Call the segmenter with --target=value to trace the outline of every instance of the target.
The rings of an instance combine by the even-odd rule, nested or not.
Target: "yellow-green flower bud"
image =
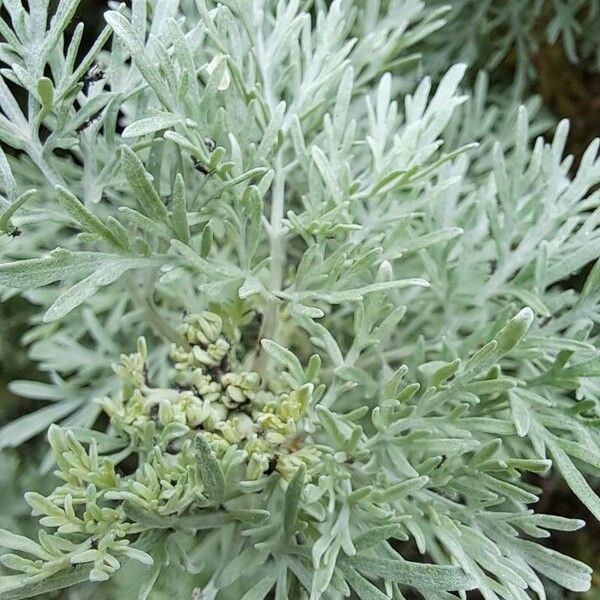
[[[257,480],[261,478],[264,472],[268,470],[270,461],[268,456],[260,452],[256,452],[250,456],[246,469],[246,478],[249,480]]]
[[[123,392],[126,397],[130,394],[133,389],[143,387],[146,382],[146,370],[147,348],[145,339],[141,336],[138,340],[138,351],[129,355],[121,354],[121,362],[119,366],[116,370],[123,380]]]
[[[172,404],[167,400],[162,400],[159,404],[158,418],[160,423],[163,425],[166,425],[170,423],[174,420],[174,413]]]
[[[204,428],[210,431],[215,429],[217,424],[226,420],[229,411],[226,407],[218,402],[213,402],[209,404],[208,410],[208,414],[203,424]]]
[[[189,315],[185,317],[183,325],[179,328],[179,332],[183,335],[191,345],[199,344],[207,346],[216,340],[222,332],[222,321],[219,315],[206,311],[200,314]]]
[[[247,399],[242,390],[240,388],[230,385],[226,389],[226,393],[222,399],[223,403],[229,408],[234,408],[244,403]]]
[[[231,347],[229,343],[223,338],[219,338],[213,343],[208,346],[207,351],[209,355],[217,364],[221,363],[227,354]]]
[[[198,390],[198,393],[203,399],[213,401],[217,400],[220,398],[222,390],[222,386],[217,382],[203,372],[201,368],[197,368],[192,372],[191,381],[192,385]]]
[[[226,394],[221,401],[230,408],[235,408],[249,400],[251,400],[256,396],[260,383],[260,377],[258,373],[252,372],[233,373],[229,372],[221,377],[221,382],[226,388]]]

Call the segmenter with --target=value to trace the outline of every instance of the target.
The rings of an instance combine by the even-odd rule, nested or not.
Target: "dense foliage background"
[[[479,68],[494,67],[490,72],[491,94],[497,96],[518,94],[525,97],[536,96],[541,99],[541,111],[546,114],[550,131],[558,120],[567,117],[572,124],[567,147],[576,157],[574,169],[583,151],[592,139],[600,134],[600,77],[597,54],[588,48],[590,40],[583,36],[574,36],[571,48],[563,39],[549,40],[546,28],[552,13],[547,6],[552,2],[526,3],[526,11],[518,14],[532,19],[528,27],[528,40],[535,42],[523,49],[518,38],[508,40],[506,48],[487,65],[488,58],[476,52],[467,58],[472,64],[469,77],[474,81]],[[20,296],[0,304],[0,345],[0,423],[6,423],[33,408],[8,390],[8,382],[15,379],[44,379],[44,374],[35,372],[35,367],[27,358],[21,341],[28,315],[35,312]],[[0,473],[0,525],[28,531],[33,524],[27,508],[20,499],[24,489],[45,490],[45,482],[37,476],[37,465],[46,452],[45,442],[40,436],[19,449],[3,451]],[[545,490],[543,499],[536,507],[538,511],[585,519],[589,525],[576,534],[553,535],[550,543],[561,550],[593,566],[600,573],[600,526],[557,478],[550,477],[536,482]],[[104,24],[102,14],[105,9],[105,0],[84,0],[78,18],[86,23],[84,39],[89,47]],[[474,17],[466,12],[470,3],[453,1],[450,16],[461,27]],[[587,600],[600,599],[600,581],[596,575],[594,589],[584,596]],[[575,598],[577,595],[563,596],[564,592],[557,589],[555,598]],[[522,60],[523,51],[529,58],[529,64],[524,68]],[[576,276],[576,283],[585,279],[586,270]],[[597,14],[591,18],[595,26],[600,24]],[[591,10],[587,4],[582,5],[581,11]],[[445,48],[444,40],[439,40],[440,48]],[[69,593],[65,592],[59,596],[66,599]],[[0,243],[10,243],[9,239],[3,239]],[[534,3],[542,6],[533,10]],[[442,56],[441,62],[451,58]]]

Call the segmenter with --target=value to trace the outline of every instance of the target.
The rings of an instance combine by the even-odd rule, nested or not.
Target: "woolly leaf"
[[[111,245],[118,248],[123,248],[119,238],[93,214],[92,214],[76,196],[61,186],[56,186],[56,190],[58,198],[61,204],[69,214],[72,217],[81,224],[86,231],[96,234],[107,241]]]
[[[169,223],[169,219],[166,207],[151,183],[148,175],[141,161],[131,149],[122,145],[122,164],[125,175],[133,192],[134,197],[139,207],[141,212],[157,223]]]
[[[464,590],[470,590],[476,588],[476,582],[473,577],[465,573],[458,567],[419,563],[400,560],[381,558],[371,558],[360,554],[346,559],[350,564],[360,572],[371,575],[381,577],[389,581],[394,581],[405,585],[449,591]]]
[[[588,484],[583,476],[570,459],[557,443],[548,437],[546,437],[546,443],[556,467],[564,478],[567,484],[596,518],[600,520],[600,499]],[[574,590],[578,592],[583,590]]]
[[[296,530],[296,526],[300,504],[301,496],[304,484],[305,469],[302,464],[297,470],[292,479],[288,485],[285,496],[283,521],[284,525],[284,533],[287,538],[291,537]]]
[[[15,199],[13,203],[0,214],[0,232],[6,232],[9,230],[10,220],[17,210],[22,207],[25,203],[37,193],[37,190],[33,189],[22,194]]]
[[[263,339],[261,342],[263,349],[275,360],[282,366],[288,369],[290,373],[299,384],[304,380],[304,371],[300,362],[294,354],[277,343],[267,339]]]
[[[181,174],[178,174],[176,178],[173,193],[173,212],[172,217],[174,230],[179,240],[186,244],[189,244],[190,238],[189,226],[187,216],[187,208],[185,192],[185,183]]]
[[[102,287],[109,285],[118,279],[126,272],[132,269],[155,266],[156,262],[149,259],[132,259],[113,257],[113,261],[108,261],[98,266],[93,273],[67,290],[54,302],[46,312],[43,318],[45,322],[50,322],[61,318],[80,305]]]
[[[199,433],[195,439],[195,446],[196,458],[198,462],[198,467],[204,487],[204,493],[216,504],[220,504],[224,501],[225,487],[225,481],[223,472],[220,464],[214,455],[212,450],[203,435]]]
[[[88,580],[92,565],[85,564],[75,566],[71,569],[63,570],[50,575],[43,573],[36,575],[24,575],[24,574],[4,576],[0,577],[0,590],[3,600],[22,600],[29,599],[35,596],[48,593],[68,587]]]
[[[151,117],[141,119],[129,125],[123,130],[122,137],[125,138],[130,138],[143,136],[174,127],[176,125],[181,121],[181,118],[176,115],[168,113],[159,113]]]

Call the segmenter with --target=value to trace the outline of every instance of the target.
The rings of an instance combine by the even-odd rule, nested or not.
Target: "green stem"
[[[286,234],[283,224],[285,205],[285,187],[286,171],[282,164],[282,151],[280,150],[276,158],[275,175],[273,187],[269,234],[270,238],[270,252],[271,260],[269,284],[270,297],[267,302],[260,334],[260,339],[266,338],[274,340],[277,336],[277,330],[280,314],[279,315],[281,301],[274,295],[282,290],[286,257]],[[268,355],[259,349],[254,363],[258,371],[263,373],[268,364]]]

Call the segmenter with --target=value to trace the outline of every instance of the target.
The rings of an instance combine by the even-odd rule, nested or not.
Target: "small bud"
[[[393,280],[393,271],[392,266],[388,260],[384,260],[380,265],[378,272],[377,279],[378,282],[385,282]]]
[[[166,425],[172,422],[174,418],[173,408],[171,404],[168,400],[162,400],[159,405],[159,409],[158,416],[159,420],[162,425]]]

